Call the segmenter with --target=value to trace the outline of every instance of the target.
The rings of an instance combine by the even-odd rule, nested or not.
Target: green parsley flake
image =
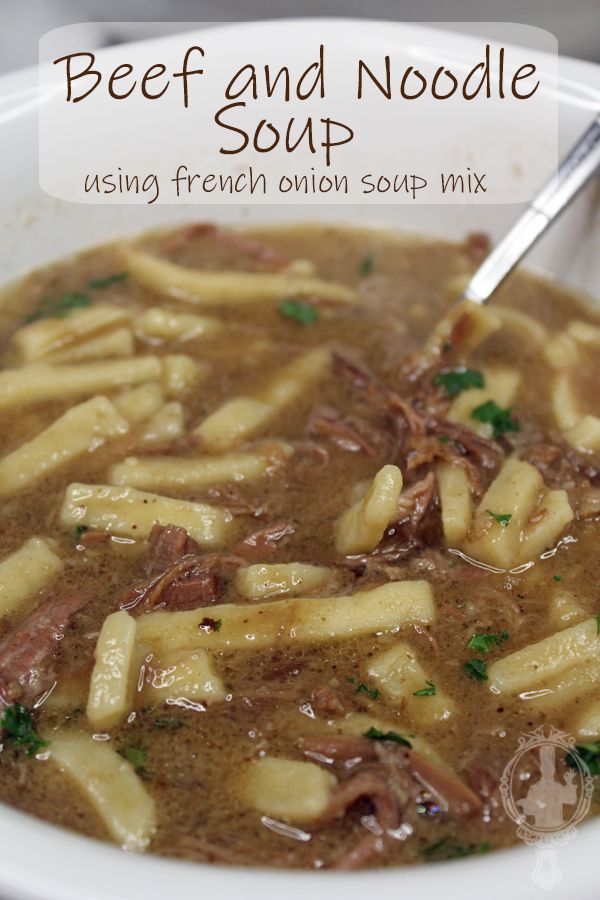
[[[347,679],[350,684],[356,685],[356,694],[365,694],[374,700],[378,698],[381,692],[376,688],[371,688],[363,682],[358,682],[356,677],[352,676]]]
[[[357,684],[356,693],[359,694],[366,694],[370,699],[375,700],[379,697],[380,691],[376,688],[370,688],[366,683],[361,682]]]
[[[553,578],[556,582],[560,582],[562,580],[562,576],[560,575],[554,575]]]
[[[291,319],[302,325],[311,325],[318,321],[319,316],[317,310],[307,302],[295,299],[288,299],[281,302],[278,308],[281,315]]]
[[[434,385],[443,387],[448,398],[453,398],[466,390],[474,388],[483,388],[485,384],[484,376],[482,372],[474,369],[456,369],[438,373],[434,379]]]
[[[396,732],[394,731],[390,731],[384,732],[372,725],[367,731],[363,733],[363,736],[375,740],[391,741],[402,745],[411,748],[412,744],[405,738]]]
[[[24,319],[25,325],[41,319],[50,318],[65,318],[73,309],[89,307],[93,302],[88,295],[75,292],[63,294],[56,298],[48,299],[42,301],[35,312]]]
[[[436,695],[436,685],[432,681],[426,680],[426,687],[413,692],[413,696],[432,696]]]
[[[222,625],[222,619],[215,619],[211,617],[203,617],[199,624],[199,628],[207,633],[212,633],[217,632],[221,629]]]
[[[125,271],[117,273],[108,276],[90,280],[88,284],[89,288],[97,290],[125,280],[129,277],[129,273]]]
[[[487,670],[487,665],[485,661],[477,659],[472,659],[465,663],[463,667],[466,674],[471,678],[475,680],[482,681],[488,680]]]
[[[476,633],[472,635],[467,644],[467,647],[475,652],[484,654],[489,652],[495,646],[509,639],[509,632],[505,630],[500,633]]]
[[[183,721],[173,717],[159,717],[154,720],[154,728],[161,730],[177,730],[183,726]]]
[[[573,751],[567,754],[564,761],[572,768],[579,768],[577,758],[587,766],[591,775],[600,775],[600,741],[592,743],[579,745],[575,746]]]
[[[494,439],[499,439],[506,433],[520,431],[520,424],[511,416],[512,408],[501,408],[494,400],[489,400],[472,410],[471,417],[475,420],[492,426],[493,434]]]
[[[75,526],[73,530],[74,534],[75,540],[79,541],[83,535],[88,531],[88,527],[80,524]]]
[[[454,840],[447,836],[433,844],[423,848],[418,851],[424,858],[430,861],[438,861],[455,859],[473,855],[485,854],[491,850],[491,845],[489,841],[485,841],[478,845],[472,844],[467,845]]]
[[[5,730],[5,740],[13,746],[26,748],[27,756],[31,757],[36,755],[40,749],[49,746],[50,742],[43,739],[38,735],[33,726],[32,714],[27,708],[18,703],[6,708],[0,722],[0,730]]]
[[[369,275],[373,271],[374,265],[374,259],[373,255],[369,253],[364,256],[360,264],[359,269],[359,274],[361,277],[365,277]]]
[[[597,634],[600,634],[600,614],[597,614],[596,617]]]
[[[129,746],[118,751],[121,756],[138,772],[143,772],[145,764],[147,760],[147,752],[139,747],[133,746]]]
[[[488,509],[486,511],[493,519],[504,527],[507,527],[512,517],[512,514],[505,514],[495,513]]]

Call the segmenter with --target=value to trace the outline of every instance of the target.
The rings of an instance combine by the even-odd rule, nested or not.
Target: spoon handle
[[[478,304],[485,304],[496,289],[548,227],[591,178],[600,168],[600,113],[559,166],[557,173],[547,182],[508,232],[487,257],[472,277],[464,292],[464,297]]]

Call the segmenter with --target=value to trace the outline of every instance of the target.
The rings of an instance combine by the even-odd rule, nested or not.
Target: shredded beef
[[[88,599],[84,594],[77,593],[64,597],[50,596],[31,612],[27,618],[0,642],[0,709],[16,701],[28,705],[50,688],[55,680],[54,667],[55,653],[71,619],[86,603]]]
[[[463,251],[468,258],[478,265],[488,255],[491,249],[491,239],[489,235],[483,232],[472,232],[467,235],[462,247]]]
[[[292,523],[284,521],[280,521],[264,527],[246,537],[238,546],[238,551],[246,556],[250,556],[259,560],[270,558],[275,554],[280,543],[295,533],[295,527]]]
[[[520,456],[540,471],[547,486],[551,488],[560,488],[569,483],[574,486],[586,486],[590,484],[600,486],[600,473],[591,462],[583,458],[561,441],[554,442],[546,441],[530,445],[520,452]]]
[[[308,424],[308,431],[311,436],[325,438],[330,440],[342,449],[351,452],[363,452],[368,456],[374,458],[387,458],[391,452],[393,440],[391,433],[383,427],[378,428],[375,424],[357,416],[351,416],[343,418],[337,410],[327,407],[320,407],[312,415]]]
[[[324,826],[342,817],[361,799],[370,803],[378,827],[365,835],[352,850],[338,858],[333,867],[337,869],[353,869],[364,866],[376,854],[384,853],[394,836],[394,832],[403,821],[413,821],[417,814],[416,803],[425,803],[433,815],[470,816],[479,811],[482,805],[479,796],[465,784],[443,770],[412,749],[390,741],[343,735],[305,737],[302,741],[302,748],[305,755],[319,764],[338,767],[338,775],[343,779],[334,791],[327,807],[316,822],[315,826]]]
[[[210,223],[197,223],[180,229],[168,237],[163,243],[163,250],[168,253],[174,253],[182,249],[188,243],[199,238],[209,238],[231,248],[241,255],[246,257],[252,268],[275,271],[285,268],[291,263],[291,259],[258,242],[235,231],[225,229]]]
[[[189,555],[200,556],[202,552],[197,542],[189,536],[186,530],[178,526],[172,525],[163,526],[157,523],[153,527],[150,534],[146,554],[146,575],[153,576],[161,574],[184,557]]]
[[[147,612],[159,607],[171,610],[186,610],[214,604],[220,600],[224,584],[245,560],[232,554],[203,554],[197,542],[190,537],[185,529],[172,525],[156,525],[152,529],[148,545],[145,568],[146,580],[130,589],[120,598],[119,607],[139,613]]]
[[[388,561],[398,560],[426,547],[439,545],[442,536],[438,497],[434,472],[429,472],[423,479],[402,491],[398,504],[396,520],[388,526],[381,541],[370,557],[383,557]]]

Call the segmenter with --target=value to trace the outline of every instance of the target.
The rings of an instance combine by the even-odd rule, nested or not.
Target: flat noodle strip
[[[110,468],[108,474],[108,481],[112,484],[157,491],[168,491],[174,489],[198,489],[229,482],[253,482],[269,473],[277,462],[290,458],[293,453],[292,445],[273,441],[258,447],[253,451],[242,453],[234,453],[218,457],[180,458],[170,456],[142,458],[130,457]]]
[[[454,546],[466,538],[472,519],[472,503],[469,477],[463,466],[446,463],[440,463],[436,468],[436,475],[440,497],[442,520],[445,540],[450,546]]]
[[[116,360],[75,365],[56,365],[34,364],[15,369],[8,369],[0,372],[0,410],[51,400],[66,400],[116,389],[149,381],[158,381],[162,378],[163,364],[157,356],[143,356],[125,360]]]
[[[568,334],[575,340],[584,345],[592,347],[600,347],[600,327],[580,320],[574,320],[569,325],[567,329]]]
[[[200,305],[207,306],[229,303],[239,304],[257,302],[278,302],[289,296],[313,297],[318,299],[346,303],[358,302],[358,295],[354,290],[338,283],[324,281],[308,276],[290,273],[224,272],[186,268],[141,251],[125,250],[127,268],[132,278],[148,289],[182,300]]]
[[[237,591],[245,598],[255,600],[284,594],[288,596],[296,596],[319,590],[323,591],[327,585],[335,585],[337,574],[335,570],[328,567],[297,562],[270,564],[260,563],[238,569],[234,581]]]
[[[189,356],[182,354],[172,354],[162,358],[163,369],[162,376],[162,385],[168,397],[178,397],[184,393],[202,377],[206,375],[207,369]]]
[[[579,739],[587,740],[600,738],[600,701],[595,700],[587,704],[578,714],[571,725],[570,730],[575,733]]]
[[[136,424],[145,420],[156,413],[164,403],[164,393],[162,388],[157,382],[149,382],[123,392],[113,398],[112,402],[122,415],[132,424]]]
[[[463,546],[466,553],[473,558],[503,568],[513,568],[531,560],[556,541],[563,530],[575,517],[565,490],[546,490],[541,474],[537,469],[525,461],[509,457],[481,500],[474,523]]]
[[[103,822],[114,841],[124,849],[132,851],[143,851],[148,845],[156,828],[156,814],[154,802],[131,766],[106,742],[94,741],[89,735],[67,732],[53,732],[46,736],[50,739],[49,753],[51,761],[67,774],[92,805]]]
[[[576,395],[570,373],[566,371],[558,374],[555,380],[552,395],[553,408],[556,420],[563,433],[565,440],[579,452],[595,452],[600,450],[600,418],[583,412],[579,401]]]
[[[163,340],[178,340],[185,341],[204,336],[215,334],[223,328],[223,324],[217,320],[206,317],[188,313],[181,313],[159,307],[151,307],[135,318],[135,330],[138,335]]]
[[[596,452],[600,450],[600,418],[592,415],[584,415],[581,419],[562,433],[566,441],[578,451],[583,453]]]
[[[533,690],[541,687],[545,681],[562,675],[577,664],[598,658],[600,651],[600,638],[595,617],[581,623],[560,631],[503,658],[492,664],[488,669],[490,689],[497,693],[516,693]]]
[[[18,549],[0,562],[0,617],[10,615],[19,609],[23,603],[51,584],[64,568],[64,563],[51,548],[50,542],[40,537],[32,537]]]
[[[5,495],[32,485],[81,456],[93,452],[109,440],[121,437],[129,432],[129,424],[106,397],[98,396],[70,409],[45,430],[31,440],[23,444],[0,461],[0,495]]]
[[[136,699],[136,705],[144,707],[165,703],[176,705],[178,700],[209,703],[223,701],[227,693],[222,680],[215,670],[211,657],[206,650],[198,649],[193,651],[187,650],[176,650],[165,653],[157,660],[151,658],[149,663],[150,673]]]
[[[177,440],[184,435],[185,429],[184,409],[182,404],[177,400],[163,405],[157,412],[146,421],[140,439],[141,445],[149,445],[166,443]]]
[[[517,336],[531,345],[542,348],[549,337],[547,330],[538,320],[527,314],[515,309],[494,304],[494,314],[500,321],[503,328],[514,332]]]
[[[337,521],[335,531],[336,549],[343,554],[353,554],[371,552],[380,542],[386,528],[394,518],[403,484],[402,473],[397,466],[388,464],[382,467],[373,478],[364,496],[343,513]]]
[[[177,525],[187,530],[190,536],[204,546],[216,546],[223,543],[230,528],[232,517],[228,512],[206,504],[173,499],[150,493],[146,493],[127,487],[116,487],[105,485],[89,485],[74,483],[67,488],[58,521],[67,529],[80,525],[106,531],[115,535],[142,540],[148,537],[155,523]]]
[[[598,686],[600,682],[600,661],[593,659],[572,666],[560,675],[545,680],[532,690],[520,693],[520,699],[537,710],[561,713],[584,697],[596,695]]]
[[[326,810],[337,782],[335,776],[314,763],[268,756],[252,761],[242,775],[241,794],[246,804],[259,812],[275,818],[301,823],[314,821]]]
[[[109,730],[120,724],[131,711],[135,686],[136,643],[136,622],[126,611],[122,610],[109,615],[104,621],[95,647],[95,662],[91,677],[87,708],[87,717],[91,725],[97,730]]]
[[[458,422],[466,425],[472,430],[484,437],[492,439],[493,431],[491,424],[475,421],[470,414],[477,407],[491,400],[495,402],[502,407],[508,407],[513,403],[522,381],[520,373],[512,369],[504,367],[496,367],[483,369],[485,384],[484,388],[475,388],[464,391],[453,401],[446,417],[451,421]]]
[[[78,346],[82,348],[123,328],[131,336],[131,316],[125,309],[99,304],[88,308],[71,311],[67,317],[57,319],[53,318],[45,319],[23,326],[13,335],[12,342],[22,362],[33,362],[39,360],[58,361],[56,356],[66,352],[76,352]]]
[[[438,324],[431,334],[425,345],[425,351],[437,353],[442,352],[446,343],[451,343],[451,351],[457,351],[462,357],[466,355],[482,343],[493,333],[501,327],[501,321],[492,310],[478,305],[468,300],[464,300],[452,308],[449,312]]]
[[[205,608],[184,612],[154,612],[138,619],[138,639],[160,652],[169,649],[195,649],[199,647],[216,650],[263,649],[276,645],[314,644],[380,632],[394,631],[415,623],[427,623],[434,618],[434,604],[430,586],[425,581],[406,581],[392,583],[348,596],[331,598],[301,598],[251,605],[222,604],[210,608],[210,619],[221,622],[218,630],[203,630],[200,626],[207,613]]]
[[[576,396],[570,376],[568,372],[561,372],[556,376],[552,392],[552,397],[553,409],[558,426],[562,430],[566,430],[577,424],[581,420],[582,413],[578,399]]]
[[[135,351],[135,342],[131,329],[122,327],[110,332],[93,337],[86,341],[53,353],[45,358],[48,362],[57,363],[76,363],[91,360],[103,360],[112,358],[133,356]]]
[[[228,401],[207,417],[193,432],[202,438],[204,446],[211,452],[223,452],[251,437],[268,423],[277,413],[296,400],[314,382],[325,375],[331,365],[331,353],[325,349],[316,349],[301,355],[280,371],[259,391],[251,397],[242,396]]]
[[[447,721],[455,712],[455,703],[436,685],[431,695],[423,694],[415,696],[415,692],[427,690],[427,685],[433,684],[417,658],[416,654],[408,643],[401,642],[371,658],[366,668],[368,677],[375,683],[385,698],[404,712],[414,721],[429,725]]]

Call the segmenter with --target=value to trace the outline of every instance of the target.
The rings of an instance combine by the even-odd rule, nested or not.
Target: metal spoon
[[[600,113],[559,166],[557,173],[543,187],[509,231],[491,252],[474,274],[464,292],[462,297],[480,305],[485,304],[511,271],[595,173],[600,170]]]

